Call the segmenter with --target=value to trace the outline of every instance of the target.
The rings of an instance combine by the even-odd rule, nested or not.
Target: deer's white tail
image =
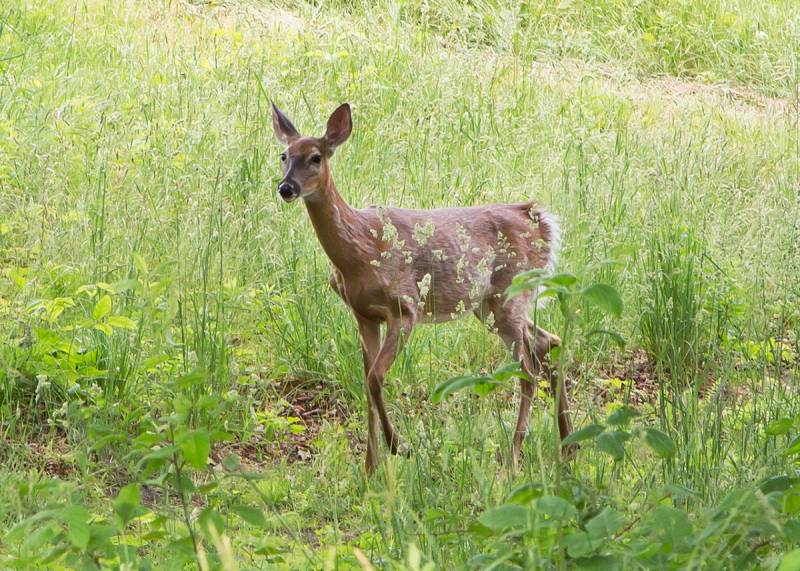
[[[550,275],[555,273],[561,248],[562,235],[560,226],[557,215],[548,212],[544,210],[538,210],[539,225],[548,248],[547,261],[545,268]],[[537,307],[542,307],[552,299],[551,297],[537,299]],[[540,288],[540,293],[545,288]]]

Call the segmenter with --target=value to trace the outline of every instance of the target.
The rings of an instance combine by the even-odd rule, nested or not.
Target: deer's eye
[[[317,165],[321,163],[321,155],[317,154],[313,155],[312,155],[310,159],[311,163],[315,164]]]
[[[287,158],[287,157],[286,153],[282,153],[280,156],[280,158],[281,162],[285,162]]]

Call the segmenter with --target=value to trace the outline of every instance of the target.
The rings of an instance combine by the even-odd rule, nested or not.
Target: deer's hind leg
[[[530,321],[528,321],[528,330],[535,339],[534,352],[535,363],[538,367],[543,365],[544,359],[551,350],[561,345],[561,340],[558,336],[547,331],[540,327],[536,326]]]
[[[521,455],[522,446],[527,435],[529,422],[529,416],[534,388],[534,383],[537,377],[538,368],[533,361],[531,336],[525,328],[521,337],[514,341],[511,349],[515,356],[520,362],[523,372],[527,378],[521,377],[520,382],[521,392],[520,407],[514,433],[512,450],[514,466],[518,468]]]
[[[520,407],[514,432],[512,450],[514,467],[518,466],[523,442],[527,432],[530,408],[533,395],[537,369],[532,356],[533,343],[527,313],[530,301],[521,296],[505,302],[501,297],[493,297],[485,300],[476,315],[480,319],[499,335],[513,355],[520,363],[525,376],[519,378],[521,395],[520,402]]]
[[[560,339],[555,335],[533,325],[528,316],[530,300],[523,295],[504,303],[499,297],[485,301],[478,315],[485,323],[490,312],[493,316],[493,324],[497,333],[508,347],[515,359],[518,359],[526,378],[520,378],[521,395],[519,412],[514,433],[512,450],[514,465],[518,467],[522,446],[528,429],[530,408],[534,389],[534,383],[542,366],[543,361],[550,350],[560,344]],[[559,401],[559,431],[562,439],[571,432],[571,428],[566,391],[562,389]],[[556,391],[556,380],[551,377],[555,397]]]
[[[528,328],[535,340],[533,354],[534,364],[538,370],[542,370],[549,379],[553,398],[558,398],[558,417],[559,435],[562,440],[572,432],[572,425],[570,415],[568,395],[565,382],[561,382],[559,388],[559,380],[544,363],[544,359],[550,351],[562,343],[559,337],[529,322]]]

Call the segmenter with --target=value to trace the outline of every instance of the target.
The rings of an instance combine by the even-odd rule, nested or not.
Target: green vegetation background
[[[800,9],[793,0],[506,1],[238,2],[24,0],[0,5],[0,564],[4,568],[371,568],[765,568],[798,569],[800,486],[796,473],[800,324],[800,179],[798,116]],[[556,460],[546,392],[536,403],[522,471],[513,475],[505,466],[515,411],[513,383],[481,398],[463,392],[434,405],[430,392],[451,376],[497,370],[509,357],[474,319],[419,329],[395,365],[387,386],[390,413],[415,450],[410,459],[386,458],[376,478],[366,481],[361,468],[365,422],[362,369],[356,326],[327,285],[327,263],[300,204],[284,205],[276,197],[279,148],[271,132],[270,98],[286,110],[301,131],[319,134],[331,109],[346,100],[354,107],[354,135],[333,160],[337,185],[350,204],[428,207],[535,199],[561,216],[565,245],[560,268],[583,284],[606,283],[618,290],[626,308],[618,320],[571,292],[536,317],[555,333],[573,327],[560,361],[572,390],[576,426],[587,440],[567,467]],[[622,350],[610,336],[587,335],[596,328],[617,331],[628,341]]]

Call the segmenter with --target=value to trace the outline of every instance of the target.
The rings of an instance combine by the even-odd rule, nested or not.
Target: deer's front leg
[[[368,475],[372,473],[377,465],[378,438],[379,420],[377,409],[369,389],[368,380],[370,371],[380,348],[380,329],[379,324],[356,315],[360,335],[365,379],[365,390],[367,402],[368,426],[367,446],[365,462],[365,470]]]
[[[395,360],[401,341],[410,334],[414,324],[413,318],[408,316],[401,316],[387,321],[386,335],[370,371],[367,376],[368,391],[376,408],[386,442],[392,454],[397,454],[401,445],[401,440],[397,435],[388,416],[383,398],[382,389],[385,376]]]
[[[544,370],[550,379],[553,397],[558,399],[558,425],[561,441],[572,432],[567,392],[563,382],[559,392],[558,380],[544,363],[547,353],[560,344],[560,338],[538,327],[535,330],[535,338],[529,333],[525,336],[521,345],[523,350],[517,354],[527,379],[521,378],[521,403],[513,443],[513,459],[515,467],[519,466],[522,447],[528,428],[529,413],[534,386],[533,382],[537,378],[540,371]],[[574,453],[574,447],[567,447],[564,452],[569,456]]]

